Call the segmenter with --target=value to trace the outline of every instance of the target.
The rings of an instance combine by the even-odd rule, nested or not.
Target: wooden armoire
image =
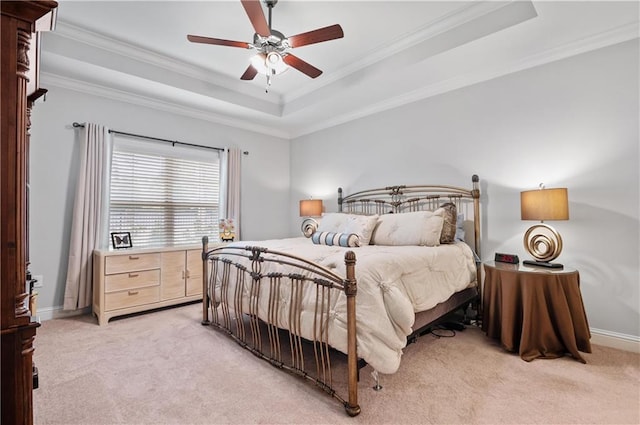
[[[0,5],[1,16],[0,31],[1,54],[0,89],[1,106],[0,189],[1,223],[0,228],[0,267],[1,385],[1,398],[0,411],[2,424],[33,424],[33,404],[32,399],[34,376],[33,359],[34,341],[38,322],[31,316],[28,303],[29,293],[28,268],[29,264],[28,223],[29,130],[31,109],[35,101],[46,92],[39,87],[38,69],[39,53],[39,32],[53,29],[58,4],[54,1],[9,1],[1,0]]]

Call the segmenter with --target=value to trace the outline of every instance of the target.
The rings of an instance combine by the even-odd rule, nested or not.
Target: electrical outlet
[[[35,288],[39,288],[43,287],[43,275],[34,275],[33,274],[32,279],[36,280],[34,283],[33,287]]]

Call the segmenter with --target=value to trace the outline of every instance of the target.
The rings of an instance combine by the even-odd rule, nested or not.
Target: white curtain
[[[86,123],[84,131],[84,137],[81,143],[80,161],[73,215],[64,301],[64,310],[73,310],[85,308],[92,304],[92,283],[93,271],[92,254],[94,249],[102,249],[107,248],[107,224],[110,164],[111,158],[112,143],[108,128],[96,124]]]
[[[220,203],[221,205],[220,218],[234,219],[236,240],[241,240],[240,203],[240,196],[241,165],[242,151],[238,148],[230,148],[225,150],[222,156],[221,179],[221,198]]]

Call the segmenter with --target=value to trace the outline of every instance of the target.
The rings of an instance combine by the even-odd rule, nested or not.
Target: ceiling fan
[[[271,27],[272,10],[279,0],[263,0],[269,11],[269,19],[268,24],[259,0],[240,0],[255,31],[252,43],[191,35],[186,35],[190,42],[251,49],[255,49],[258,53],[252,59],[251,63],[241,77],[242,80],[253,80],[258,73],[264,73],[267,78],[267,92],[273,76],[278,74],[290,67],[294,68],[312,78],[316,78],[322,74],[321,70],[304,61],[290,52],[294,48],[340,38],[344,36],[341,26],[337,24],[288,37]]]

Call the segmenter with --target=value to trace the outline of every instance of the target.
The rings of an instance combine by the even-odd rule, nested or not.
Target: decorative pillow
[[[360,247],[360,237],[356,234],[337,233],[331,232],[321,232],[315,231],[311,237],[313,244],[333,245],[345,247]]]
[[[443,204],[440,208],[444,209],[443,224],[442,231],[440,237],[440,244],[449,244],[454,242],[455,240],[457,217],[457,210],[455,204],[450,202]]]
[[[461,213],[457,215],[455,238],[455,240],[465,242],[465,235],[464,224],[465,218],[463,213]]]
[[[397,246],[406,245],[436,246],[440,245],[440,237],[442,230],[444,218],[444,208],[439,208],[435,211],[419,211],[415,212],[381,215],[379,219],[379,223],[372,237],[371,243],[375,245],[393,245]]]
[[[338,233],[355,234],[359,237],[361,245],[369,245],[371,236],[378,221],[378,215],[364,215],[340,213],[327,213],[323,215],[318,227],[317,232],[329,232]]]

